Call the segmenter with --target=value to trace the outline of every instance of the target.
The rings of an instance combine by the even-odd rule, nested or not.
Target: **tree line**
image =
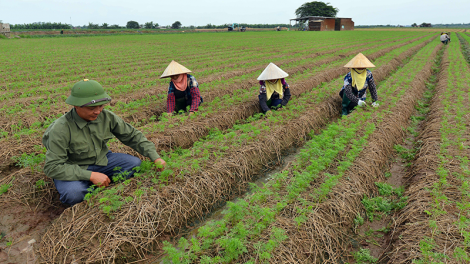
[[[60,23],[52,22],[34,22],[36,23],[20,24],[14,24],[10,25],[10,29],[71,29],[72,27],[71,25],[59,22]]]
[[[124,28],[131,29],[153,29],[161,27],[159,24],[152,21],[141,24],[136,21],[128,21],[126,26],[121,26],[117,24],[107,24],[109,23],[96,24],[89,21],[88,25],[79,26],[79,28],[84,29],[120,29]],[[10,25],[10,29],[68,29],[77,28],[69,24],[52,22],[34,22],[36,23],[22,24],[14,24]],[[226,24],[218,25],[208,24],[204,26],[183,26],[180,21],[176,21],[170,26],[164,26],[165,28],[178,29],[184,28],[193,29],[222,29],[232,25],[233,24]],[[278,26],[281,27],[289,27],[289,24],[251,24],[241,23],[237,25],[242,27],[253,28],[273,28]]]

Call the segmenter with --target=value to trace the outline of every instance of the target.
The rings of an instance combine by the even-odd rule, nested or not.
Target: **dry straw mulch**
[[[427,238],[433,237],[435,246],[432,251],[452,257],[454,249],[462,244],[464,239],[456,223],[460,217],[460,211],[455,204],[462,201],[462,190],[457,186],[462,186],[462,182],[455,176],[463,171],[456,160],[450,160],[443,165],[450,172],[447,176],[447,184],[441,192],[449,199],[447,203],[442,202],[441,206],[446,213],[436,219],[439,232],[433,232],[429,224],[430,217],[425,211],[432,211],[435,198],[431,191],[438,182],[440,177],[436,172],[441,162],[438,156],[440,152],[441,140],[442,119],[444,115],[451,116],[455,113],[455,109],[445,113],[441,100],[446,96],[447,92],[449,74],[448,70],[449,62],[446,51],[443,61],[436,92],[430,104],[430,113],[425,121],[425,125],[418,139],[422,141],[420,149],[409,176],[412,183],[406,193],[409,197],[409,205],[403,209],[396,221],[398,228],[394,237],[399,239],[395,241],[390,257],[392,263],[410,263],[415,259],[419,259],[423,257],[420,247],[420,242]],[[462,155],[462,149],[451,144],[447,149],[447,155],[452,156]],[[466,110],[470,106],[468,98],[464,98]],[[449,264],[458,260],[450,258],[446,260]],[[465,156],[470,156],[470,152],[467,148]],[[467,126],[470,125],[470,120],[466,117]],[[465,137],[470,140],[468,133]]]

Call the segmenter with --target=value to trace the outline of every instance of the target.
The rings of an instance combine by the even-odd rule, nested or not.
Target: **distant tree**
[[[121,28],[118,24],[114,24],[108,27],[112,29],[117,29]]]
[[[103,23],[101,26],[101,28],[105,29],[109,28],[107,23]]]
[[[173,23],[171,27],[173,29],[177,29],[181,28],[181,24],[182,25],[180,21],[177,21]]]
[[[91,22],[89,22],[88,27],[88,29],[98,29],[99,27],[99,25],[98,24],[94,24]]]
[[[154,28],[156,28],[160,26],[158,25],[160,24],[156,23],[154,24]]]
[[[134,29],[138,29],[139,27],[139,23],[135,21],[128,21],[126,27],[127,28]]]
[[[295,13],[298,16],[296,17],[313,16],[334,17],[335,17],[339,10],[339,9],[329,5],[331,3],[327,3],[316,1],[313,2],[311,2],[305,3],[296,10]]]
[[[432,27],[431,24],[432,23],[423,23],[419,26],[422,27]]]
[[[418,27],[419,26],[415,23],[414,23],[410,26],[414,27]]]
[[[151,22],[147,22],[144,24],[144,28],[149,29],[154,28],[154,25],[152,20]]]

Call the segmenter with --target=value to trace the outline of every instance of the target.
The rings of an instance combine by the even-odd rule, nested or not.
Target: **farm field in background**
[[[434,261],[468,261],[469,224],[468,139],[470,78],[468,60],[470,34],[461,30],[453,30],[451,45],[443,46],[436,30],[362,30],[337,32],[283,32],[205,33],[29,39],[0,41],[0,52],[7,55],[0,63],[0,206],[2,213],[0,224],[0,261],[55,263],[126,263],[134,261],[145,263],[163,259],[177,263],[240,263],[323,262],[374,263],[368,245],[357,244],[359,226],[381,215],[395,214],[400,221],[388,225],[389,250],[376,256],[382,261],[430,263]],[[42,171],[45,149],[41,143],[43,133],[54,120],[72,108],[64,103],[74,83],[85,78],[99,81],[114,100],[106,107],[140,130],[153,142],[168,165],[162,173],[158,172],[146,161],[134,178],[93,193],[87,201],[70,208],[61,205],[53,183]],[[340,117],[341,101],[338,94],[348,69],[342,67],[360,51],[378,67],[371,69],[377,84],[380,107],[361,109],[346,117]],[[194,116],[178,115],[170,117],[165,114],[168,80],[158,78],[172,59],[191,69],[198,82],[204,102]],[[293,96],[287,107],[269,117],[262,115],[258,105],[259,86],[256,78],[271,61],[290,74],[287,79]],[[401,143],[428,93],[431,112],[420,119],[420,136],[416,139],[405,186],[388,186],[386,176]],[[266,172],[280,165],[287,154],[293,159],[261,187],[251,184]],[[198,224],[198,230],[191,226],[205,219],[215,210],[237,197],[241,198],[229,204],[220,219]],[[139,155],[113,138],[108,144],[112,151]],[[370,205],[379,199],[389,209]],[[433,165],[422,165],[433,155]],[[430,149],[428,139],[441,150]],[[434,90],[428,90],[431,82],[438,83]],[[397,254],[403,251],[413,250],[416,254]],[[179,238],[193,228],[193,235]],[[451,246],[446,235],[452,233]],[[390,190],[385,198],[383,189]]]

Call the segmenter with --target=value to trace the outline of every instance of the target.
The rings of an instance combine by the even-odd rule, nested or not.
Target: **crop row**
[[[267,119],[254,116],[251,123],[239,125],[223,133],[214,132],[206,139],[194,144],[193,148],[186,150],[178,150],[168,153],[163,153],[169,164],[174,164],[160,174],[145,173],[119,187],[103,191],[91,197],[90,202],[77,205],[64,212],[57,223],[67,223],[67,227],[60,225],[54,225],[43,238],[41,251],[43,258],[49,261],[65,258],[74,252],[76,257],[85,250],[86,255],[79,255],[82,260],[86,259],[95,261],[116,257],[120,247],[133,247],[139,252],[154,243],[159,244],[159,237],[176,232],[189,221],[196,217],[200,217],[222,201],[239,192],[256,171],[278,158],[291,144],[302,143],[312,129],[318,130],[332,117],[338,116],[339,111],[338,107],[339,99],[330,96],[337,93],[340,77],[292,101],[292,105],[283,112],[279,111],[273,116]],[[407,51],[399,49],[393,51],[378,62],[377,75],[384,74],[382,78],[426,44],[422,43]],[[107,224],[98,228],[85,221],[89,217],[96,218]],[[82,241],[100,241],[100,246],[90,250]],[[100,232],[101,228],[108,230],[104,238]],[[129,237],[122,243],[122,237]],[[95,206],[89,207],[92,202]],[[68,246],[66,250],[62,245]]]
[[[125,105],[130,104],[129,109],[134,105],[141,105],[139,96],[145,98],[153,100],[157,100],[166,98],[167,85],[168,80],[158,80],[159,73],[152,69],[143,72],[137,75],[131,75],[127,73],[116,76],[108,76],[101,81],[104,86],[113,85],[109,84],[105,80],[117,81],[124,84],[116,86],[110,91],[110,95],[116,99],[115,101]],[[28,113],[30,112],[43,114],[49,112],[48,105],[54,103],[61,107],[65,106],[63,98],[70,90],[70,86],[64,86],[59,89],[52,89],[49,87],[42,91],[40,87],[35,88],[35,91],[26,91],[23,89],[19,89],[12,93],[4,95],[12,98],[1,108],[7,116]],[[245,75],[247,73],[259,71],[273,58],[262,55],[256,55],[256,58],[250,57],[248,58],[241,56],[236,57],[243,63],[239,65],[234,65],[229,61],[222,61],[226,65],[231,65],[231,70],[234,74],[227,73],[214,80],[214,70],[204,70],[198,71],[197,78],[201,84],[201,90],[210,90],[219,89],[234,77]],[[331,47],[326,46],[322,48],[317,48],[315,53],[310,52],[310,54],[298,53],[281,60],[279,64],[291,64],[295,62],[302,64],[307,62],[314,57],[321,55],[325,56],[331,49]],[[14,99],[14,93],[22,92],[24,99]],[[352,48],[359,44],[347,43],[341,48],[348,47]],[[247,72],[241,69],[250,67],[252,64],[256,65]],[[250,63],[246,63],[246,60],[252,60],[256,64]],[[218,67],[217,71],[224,70],[225,68]],[[47,94],[37,96],[43,92]],[[108,74],[105,70],[102,74]],[[237,70],[237,67],[244,67]],[[131,95],[131,100],[128,99]],[[381,40],[379,43],[385,41]]]
[[[166,242],[165,249],[172,263],[228,263],[232,261],[248,263],[271,262],[279,263],[296,261],[312,263],[321,262],[339,262],[345,255],[348,243],[345,236],[360,208],[363,195],[373,189],[374,183],[382,174],[381,169],[390,155],[394,142],[398,142],[402,136],[401,125],[406,123],[424,86],[424,77],[429,76],[432,63],[428,61],[439,49],[438,42],[434,41],[412,58],[410,62],[380,85],[382,104],[378,111],[358,111],[336,123],[331,124],[306,144],[291,168],[273,176],[268,185],[263,188],[256,189],[253,194],[244,199],[228,205],[223,220],[211,222],[199,229],[197,237],[190,240],[181,239],[177,249]]]
[[[470,244],[470,202],[469,159],[470,153],[468,143],[470,139],[469,135],[470,119],[468,115],[468,109],[470,105],[470,69],[461,51],[459,43],[456,41],[447,46],[448,57],[444,62],[445,67],[440,74],[436,93],[430,106],[430,113],[425,122],[425,126],[418,139],[421,144],[417,157],[413,164],[413,174],[412,183],[407,192],[410,198],[410,203],[400,215],[396,222],[400,227],[398,234],[400,239],[395,243],[394,252],[401,252],[391,255],[392,263],[448,263],[468,263],[470,259],[468,252]]]
[[[238,120],[246,118],[259,111],[256,96],[258,87],[254,86],[248,91],[245,89],[236,89],[237,93],[232,95],[214,99],[201,105],[201,109],[200,114],[194,116],[190,119],[185,116],[174,117],[170,120],[162,118],[157,122],[151,122],[148,126],[139,128],[148,133],[157,130],[156,132],[164,132],[164,130],[175,130],[176,127],[183,128],[189,124],[196,123],[200,127],[192,130],[201,133],[187,138],[193,140],[207,134],[211,127],[217,127],[222,130],[230,127]],[[308,71],[301,75],[305,80],[296,85],[297,75],[295,75],[291,84],[293,96],[298,95],[310,89],[309,87],[318,85],[323,81],[328,81],[337,76],[345,73],[345,69],[341,67],[349,58],[347,57],[343,58],[340,51],[338,55],[328,56],[326,60],[319,60],[318,63],[320,67],[315,68],[312,72]],[[13,128],[16,132],[13,136],[7,137],[4,141],[5,144],[11,143],[11,148],[9,148],[8,156],[16,155],[15,146],[18,141],[22,143],[21,148],[17,150],[24,152],[25,145],[29,145],[31,150],[34,145],[40,144],[40,135],[53,119],[61,115],[60,107],[53,105],[48,105],[58,110],[49,112],[45,122],[43,123],[37,121],[31,124],[28,129],[22,128],[23,124],[22,118],[18,121],[14,120],[5,121],[5,125]],[[371,52],[377,51],[377,56],[386,51],[390,51],[399,48],[402,50],[418,45],[425,39],[417,41],[408,41],[395,45],[387,46],[383,49],[378,47],[369,51]],[[318,74],[315,78],[307,79],[308,74]],[[350,57],[358,50],[354,50],[347,53]],[[163,142],[154,142],[159,146]],[[148,122],[153,120],[148,119],[143,121]],[[215,124],[222,124],[222,126],[215,126]],[[52,115],[55,111],[60,113]],[[188,132],[192,129],[185,128]],[[315,59],[312,67],[315,65]],[[221,102],[225,100],[225,104]]]
[[[154,78],[157,84],[161,84],[162,81],[158,79],[159,75],[167,65],[171,59],[175,59],[202,75],[227,67],[234,68],[242,67],[246,64],[258,63],[258,59],[269,57],[274,59],[289,55],[293,55],[311,52],[315,52],[315,48],[342,45],[347,42],[359,42],[344,35],[344,41],[333,43],[334,38],[322,42],[306,43],[306,37],[301,35],[297,42],[286,40],[276,41],[266,44],[264,49],[260,50],[255,48],[244,50],[237,50],[233,49],[222,51],[210,45],[194,47],[190,49],[184,45],[177,45],[172,49],[164,49],[158,53],[154,51],[159,46],[150,49],[145,45],[140,45],[130,50],[137,50],[136,54],[121,58],[118,54],[111,56],[106,48],[99,51],[91,50],[92,55],[107,54],[107,63],[91,57],[81,61],[77,54],[77,62],[67,65],[52,65],[56,70],[46,68],[40,71],[36,70],[42,65],[35,65],[31,72],[24,72],[23,68],[11,71],[11,77],[6,76],[6,89],[11,91],[2,97],[14,98],[19,95],[24,96],[28,94],[37,94],[42,90],[62,89],[64,83],[73,84],[74,80],[70,80],[70,76],[85,76],[90,79],[97,79],[105,85],[112,85],[128,83],[143,78]],[[129,53],[127,46],[120,46],[118,52],[125,54]],[[56,56],[71,56],[62,52],[66,50],[60,49],[61,53]],[[157,39],[153,38],[151,43],[159,43]],[[210,52],[211,48],[218,51]],[[241,42],[246,39],[237,39]],[[63,46],[70,48],[69,44]],[[251,45],[257,45],[256,41]],[[287,50],[283,52],[279,52],[283,49]],[[169,51],[163,54],[163,50]],[[233,40],[234,46],[237,41]],[[278,38],[283,38],[279,34]],[[25,66],[21,64],[17,67]],[[33,88],[28,90],[24,88]]]
[[[255,71],[241,75],[238,79],[228,80],[221,80],[217,83],[211,83],[204,94],[208,100],[204,102],[208,103],[201,106],[201,112],[206,110],[223,109],[237,105],[241,102],[242,103],[250,102],[257,99],[259,89],[259,85],[256,79],[259,72]],[[340,64],[351,58],[359,52],[364,50],[363,46],[356,47],[351,45],[351,47],[340,50],[311,59],[307,58],[297,61],[291,62],[281,65],[285,71],[291,74],[288,79],[289,84],[297,85],[295,83],[308,79],[319,74],[335,69],[342,68]],[[136,113],[147,113],[147,118],[152,113],[158,116],[166,110],[166,105],[165,98],[160,99],[152,98],[152,100],[149,97],[139,100],[139,104],[124,108],[130,112],[132,117]],[[390,49],[392,46],[399,47],[409,43],[417,44],[419,40],[415,38],[405,40],[371,43],[368,49],[368,54],[382,50]],[[295,90],[296,86],[292,86],[292,92],[305,91],[301,88]],[[213,105],[212,99],[218,99],[216,105]],[[119,106],[115,105],[116,110],[121,110]]]

